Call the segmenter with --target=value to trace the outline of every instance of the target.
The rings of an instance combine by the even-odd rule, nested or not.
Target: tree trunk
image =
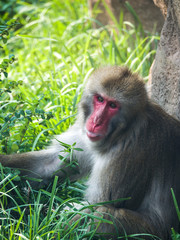
[[[148,84],[148,86],[150,89],[150,94],[154,100],[158,103],[170,114],[174,116],[180,120],[180,0],[154,0],[155,4],[158,3],[165,16],[167,8],[167,14],[163,28],[161,34],[161,36],[154,63],[151,70],[150,77]]]

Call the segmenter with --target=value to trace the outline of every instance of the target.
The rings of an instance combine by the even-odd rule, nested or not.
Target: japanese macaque
[[[149,233],[155,235],[164,240],[170,239],[171,231],[172,226],[178,231],[179,224],[171,193],[171,187],[174,191],[179,205],[180,205],[180,122],[170,116],[148,98],[143,80],[136,74],[131,73],[126,67],[105,67],[94,72],[87,82],[82,98],[79,104],[79,111],[76,123],[66,132],[56,138],[60,141],[70,144],[76,143],[77,147],[83,149],[83,151],[74,151],[74,158],[78,160],[78,171],[74,171],[66,165],[68,161],[61,163],[58,155],[63,148],[56,139],[48,149],[40,151],[6,156],[0,155],[0,162],[5,166],[22,169],[22,173],[32,177],[39,177],[45,181],[50,181],[55,174],[62,178],[67,174],[73,181],[85,175],[89,175],[88,186],[86,193],[86,199],[92,204],[100,202],[104,202],[111,201],[112,203],[97,208],[97,211],[102,212],[105,219],[111,220],[111,214],[115,219],[114,224],[101,223],[97,230],[100,233],[108,233],[105,238],[117,239],[124,231],[128,234],[141,233]],[[118,199],[131,197],[129,200],[119,201],[113,201]],[[62,168],[66,171],[57,171]]]

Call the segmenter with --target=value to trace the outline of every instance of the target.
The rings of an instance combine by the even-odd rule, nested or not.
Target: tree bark
[[[168,0],[153,0],[156,6],[160,8],[161,11],[165,18],[167,15],[167,10]]]
[[[148,84],[149,90],[150,90],[150,94],[154,100],[160,104],[168,113],[174,116],[180,120],[180,0],[154,0],[155,3],[158,3],[165,16],[167,12],[167,14],[163,28],[161,34],[161,36],[154,63],[151,70],[150,77]]]

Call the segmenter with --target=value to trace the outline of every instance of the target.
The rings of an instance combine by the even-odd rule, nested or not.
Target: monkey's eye
[[[113,109],[117,108],[117,106],[114,102],[110,102],[109,106],[111,106],[109,107]]]
[[[103,97],[99,96],[97,96],[97,101],[99,102],[103,102],[104,101]]]

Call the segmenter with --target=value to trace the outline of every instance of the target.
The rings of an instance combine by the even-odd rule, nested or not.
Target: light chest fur
[[[86,199],[91,203],[95,203],[103,201],[102,197],[103,195],[103,186],[102,184],[105,177],[106,171],[110,162],[109,157],[110,156],[105,155],[101,155],[97,153],[96,153],[92,155],[92,157],[93,165],[91,175],[90,173],[89,179],[87,183],[88,187],[86,193]]]

